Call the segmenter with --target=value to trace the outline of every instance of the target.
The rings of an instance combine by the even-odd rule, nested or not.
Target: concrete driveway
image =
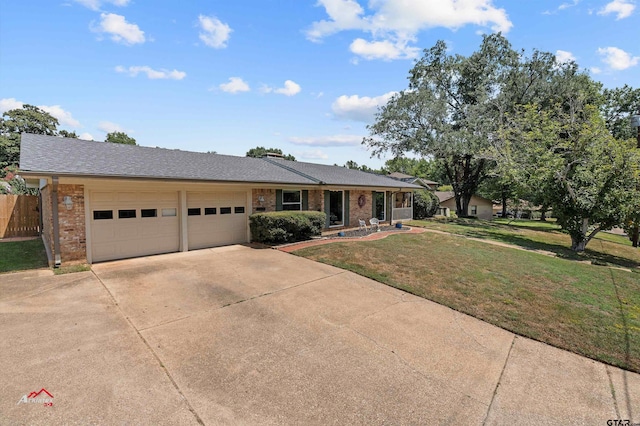
[[[345,271],[274,250],[235,246],[99,264],[90,272],[54,276],[48,271],[0,275],[0,424],[466,424],[582,424],[605,425],[610,418],[640,422],[640,376],[526,339],[462,314]],[[24,396],[44,389],[53,396],[53,405],[20,402]]]

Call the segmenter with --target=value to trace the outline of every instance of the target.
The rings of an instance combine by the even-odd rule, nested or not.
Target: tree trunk
[[[502,193],[501,202],[502,200],[502,218],[506,218],[507,216],[507,201],[508,199],[506,191],[503,190]]]
[[[640,227],[636,226],[631,229],[630,235],[630,239],[633,247],[639,247],[640,233]]]
[[[546,214],[547,210],[544,208],[541,209],[541,214],[540,221],[541,221],[545,222],[546,220]]]
[[[577,238],[577,237],[572,235],[571,237],[572,241],[571,251],[572,250],[576,252],[584,252],[587,242],[586,237],[585,239],[583,235],[581,238]]]
[[[461,195],[459,195],[456,191],[455,193],[456,210],[456,214],[458,217],[462,217],[464,215],[462,214],[463,208],[463,204]]]
[[[589,235],[587,235],[589,226],[589,218],[583,218],[582,221],[582,226],[580,231],[571,232],[572,245],[571,248],[574,251],[579,252],[583,252],[589,242],[600,230],[599,226],[594,229]]]

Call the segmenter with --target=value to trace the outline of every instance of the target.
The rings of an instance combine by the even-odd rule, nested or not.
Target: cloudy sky
[[[636,0],[568,0],[564,1],[462,0],[239,0],[229,1],[37,0],[29,1],[3,1],[0,10],[0,112],[19,107],[24,103],[40,106],[59,119],[62,129],[73,130],[84,138],[102,141],[108,131],[125,131],[142,145],[239,155],[256,146],[278,147],[304,161],[343,165],[348,160],[378,168],[385,160],[372,157],[360,143],[375,112],[394,92],[406,88],[408,71],[424,50],[445,39],[452,52],[467,55],[478,48],[483,34],[502,31],[517,49],[553,51],[561,61],[573,59],[607,87],[640,86],[640,13]]]

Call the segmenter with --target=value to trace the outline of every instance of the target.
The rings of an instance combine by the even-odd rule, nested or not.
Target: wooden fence
[[[0,238],[23,237],[38,236],[40,231],[40,220],[38,196],[28,195],[4,195],[0,194]]]

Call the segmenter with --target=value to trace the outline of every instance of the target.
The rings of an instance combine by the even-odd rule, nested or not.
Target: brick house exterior
[[[93,262],[250,242],[249,217],[252,213],[285,210],[304,210],[325,212],[327,216],[326,228],[357,227],[359,219],[368,221],[375,215],[387,221],[411,219],[412,207],[395,208],[392,199],[420,187],[383,176],[340,167],[267,158],[259,159],[105,143],[39,135],[23,134],[21,144],[20,174],[32,183],[40,182],[42,210],[42,235],[50,262],[55,265],[72,262]]]

